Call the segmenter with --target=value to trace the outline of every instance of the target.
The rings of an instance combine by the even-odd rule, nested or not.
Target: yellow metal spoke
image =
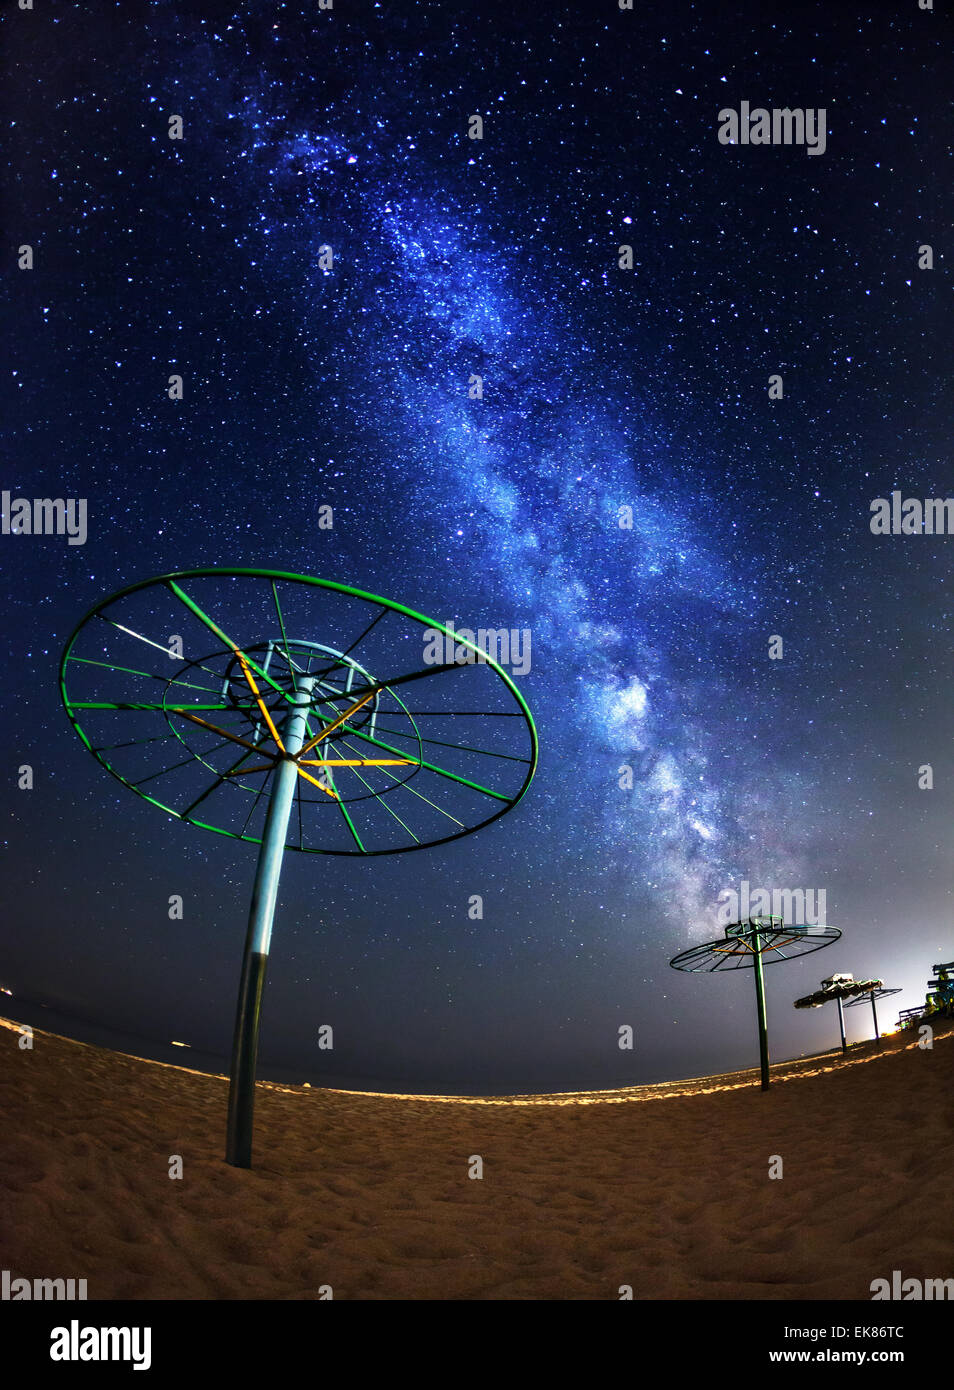
[[[306,779],[323,791],[333,799],[340,800],[336,792],[332,791],[320,781],[307,772],[298,764],[296,764],[299,776]]]
[[[308,759],[298,760],[308,766],[332,766],[355,767],[390,766],[418,765],[415,760],[399,758],[391,759],[330,759],[314,760]]]
[[[242,652],[236,647],[236,653],[242,666],[246,680],[253,694],[265,721],[279,749],[284,752],[284,746],[270,713],[265,705],[252,675],[247,660]]]
[[[321,730],[303,745],[300,754],[306,753],[319,742],[326,738],[361,708],[376,694],[379,687],[375,687],[367,692],[360,700],[342,713],[332,724]]]
[[[252,743],[238,735],[229,732],[191,712],[186,710],[182,707],[168,706],[166,712],[177,714],[181,717],[219,734],[219,735],[252,751],[265,753],[265,757],[270,755],[259,745]]]

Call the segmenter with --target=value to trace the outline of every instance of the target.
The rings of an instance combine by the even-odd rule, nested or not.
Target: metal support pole
[[[227,1163],[248,1169],[251,1165],[255,1077],[261,1008],[275,908],[288,824],[298,780],[297,767],[292,755],[298,752],[305,740],[306,724],[314,678],[301,678],[281,734],[287,756],[277,763],[255,875],[238,998],[231,1064],[226,1155]]]
[[[843,1005],[840,995],[837,1000],[839,1020],[841,1048],[844,1055],[847,1051],[847,1047],[844,1018]]]
[[[873,1016],[874,1028],[874,1036],[876,1041],[876,1045],[880,1048],[881,1042],[876,1005],[876,996],[874,991],[870,991],[870,998]]]
[[[761,1090],[769,1089],[769,1061],[762,961],[762,945],[759,933],[755,931],[754,940],[755,955],[753,964],[755,979],[758,1017],[761,1081]]]

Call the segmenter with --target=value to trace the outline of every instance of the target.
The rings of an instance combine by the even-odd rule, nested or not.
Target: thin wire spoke
[[[376,723],[376,731],[394,736],[416,740],[419,736],[421,741],[452,749],[529,764],[531,759],[487,749],[476,748],[465,745],[460,745],[420,734],[412,734],[380,727],[382,726]],[[414,718],[418,717],[416,712],[412,712]]]
[[[172,706],[163,703],[149,702],[70,701],[70,707],[74,709],[95,709],[119,711],[141,711],[182,713],[185,709],[208,711],[233,709],[229,704],[198,704],[187,706],[178,705]]]
[[[225,742],[219,742],[211,748],[201,753],[193,753],[187,758],[171,766],[149,774],[130,783],[131,787],[138,787],[151,780],[210,756],[221,748],[227,746]]]
[[[119,671],[159,681],[171,686],[176,685],[209,693],[219,693],[215,688],[203,686],[154,673],[140,671],[132,668],[128,668],[112,663],[98,661],[77,656],[71,654],[67,660],[101,667],[114,671]]]
[[[343,658],[349,656],[369,634],[378,622],[391,610],[383,606],[360,635],[340,656]],[[320,679],[334,669],[340,659],[336,657],[336,661],[322,671],[316,672],[315,675]],[[309,656],[309,667],[311,658]]]
[[[183,818],[190,815],[193,810],[219,787],[225,783],[227,778],[235,774],[242,764],[248,757],[250,753],[246,752],[231,768],[220,774],[182,814]],[[266,784],[264,782],[258,793],[260,795]],[[251,771],[246,768],[246,772]]]
[[[267,777],[253,799],[252,804],[246,817],[241,833],[241,838],[244,838],[246,834],[253,815],[262,796],[265,791],[268,784],[268,779]]]
[[[393,816],[416,843],[421,844],[420,840],[411,829],[392,808],[387,800],[379,794],[375,793],[368,782],[355,770],[355,774],[371,794],[372,798]],[[344,802],[340,801],[341,807],[344,811]]]
[[[271,587],[275,607],[280,629],[286,657],[292,679],[293,687],[297,695],[298,689],[294,674],[282,612],[278,597],[276,582],[272,578]]]
[[[90,746],[90,750],[94,755],[102,752],[137,746],[141,744],[164,741],[174,738],[178,739],[179,735],[174,732],[163,734],[144,739],[129,741],[112,745],[96,746]]]
[[[107,617],[101,612],[97,612],[95,616],[112,626],[163,652],[165,656],[169,657],[168,647],[156,642],[133,630]],[[194,663],[202,670],[216,678],[221,678],[219,673],[199,663]]]
[[[448,770],[420,759],[413,759],[421,767],[478,791],[497,800],[510,802],[512,797],[494,791]],[[348,732],[354,736],[403,756],[402,750],[393,748],[381,740],[365,733],[361,730],[349,728]]]
[[[412,786],[411,779],[402,780],[392,773],[385,772],[385,776],[389,776],[395,784],[395,790],[398,785],[407,790],[425,802],[440,813],[453,821],[462,828],[466,828],[464,823]],[[342,742],[347,745],[347,740],[343,738]]]

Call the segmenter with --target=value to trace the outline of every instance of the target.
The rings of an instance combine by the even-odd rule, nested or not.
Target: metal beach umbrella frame
[[[886,997],[901,992],[902,987],[885,987],[879,984],[875,987],[868,989],[866,993],[860,993],[855,997],[845,1000],[844,1008],[855,1007],[870,1001],[873,1017],[874,1037],[876,1044],[880,1049],[882,1042],[879,1027],[876,1003],[877,999]]]
[[[728,970],[753,969],[755,980],[762,1091],[769,1089],[769,1059],[763,972],[764,965],[780,962],[824,948],[840,938],[840,930],[831,926],[806,924],[786,926],[781,916],[751,916],[747,919],[726,926],[724,938],[687,949],[671,959],[670,964],[673,968],[694,973],[711,973]]]
[[[469,638],[402,605],[346,585],[280,571],[240,568],[179,571],[135,584],[102,600],[85,615],[66,644],[60,667],[60,689],[67,715],[85,746],[125,786],[186,823],[259,845],[239,993],[232,1057],[226,1159],[235,1166],[250,1167],[259,1021],[283,851],[362,857],[411,852],[455,840],[497,821],[521,799],[533,778],[538,756],[537,735],[529,709],[504,667]]]
[[[870,979],[862,981],[832,979],[827,982],[822,981],[822,986],[811,994],[795,1001],[793,1006],[797,1009],[815,1008],[833,1000],[837,1001],[841,1049],[843,1054],[847,1054],[847,1044],[842,1001],[866,994],[882,986],[883,981]]]

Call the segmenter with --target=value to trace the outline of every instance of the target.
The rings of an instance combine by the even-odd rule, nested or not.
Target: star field
[[[4,485],[13,495],[88,498],[89,541],[2,536],[6,727],[14,733],[12,763],[35,766],[33,792],[7,778],[5,857],[18,888],[17,919],[4,925],[0,984],[100,1026],[227,1053],[254,853],[166,818],[106,778],[71,733],[55,687],[60,649],[83,612],[108,593],[152,575],[203,565],[264,566],[353,584],[459,626],[530,629],[533,666],[518,682],[540,729],[541,765],[529,793],[510,815],[472,838],[408,858],[359,863],[287,858],[265,1005],[262,1070],[310,1079],[465,1091],[611,1085],[746,1064],[752,1048],[749,996],[735,981],[682,979],[667,969],[673,952],[716,935],[717,894],[741,882],[827,890],[829,920],[845,933],[823,964],[905,986],[899,1007],[919,1002],[933,960],[951,959],[951,537],[873,537],[871,499],[952,495],[950,459],[950,21],[939,14],[738,7],[426,5],[174,5],[165,1],[98,9],[62,4],[5,18],[15,66],[5,94],[9,336]],[[828,110],[828,149],[726,148],[716,140],[718,109],[745,101]],[[814,963],[769,973],[770,1030],[778,1057],[827,1045],[826,1021],[792,1014],[791,1001],[817,985]],[[318,1025],[335,1024],[336,1052],[316,1051]],[[617,1051],[616,1028],[635,1026],[636,1052]],[[15,248],[34,245],[35,269],[17,270]],[[168,894],[184,896],[184,920],[167,919]],[[484,919],[468,919],[469,895],[483,895]],[[921,765],[933,765],[934,790],[917,789]]]

